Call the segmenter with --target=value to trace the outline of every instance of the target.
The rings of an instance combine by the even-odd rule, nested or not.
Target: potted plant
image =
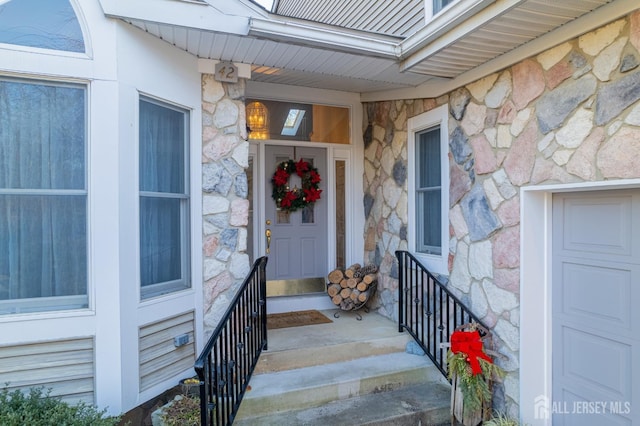
[[[199,391],[201,382],[198,377],[193,377],[189,378],[183,379],[179,382],[183,395],[191,397],[197,396],[201,395]]]

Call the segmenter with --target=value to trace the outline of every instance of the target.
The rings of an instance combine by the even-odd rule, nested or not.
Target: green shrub
[[[9,391],[5,386],[0,392],[0,425],[6,426],[114,426],[118,424],[120,418],[104,416],[106,410],[100,411],[94,407],[82,402],[76,405],[72,405],[50,396],[50,390],[45,392],[43,388],[31,388],[27,394],[19,390]]]

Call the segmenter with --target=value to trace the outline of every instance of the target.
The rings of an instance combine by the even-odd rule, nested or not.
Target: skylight
[[[301,122],[304,116],[305,111],[300,109],[295,109],[291,108],[289,112],[283,126],[281,133],[281,135],[288,136],[292,136],[296,135]]]

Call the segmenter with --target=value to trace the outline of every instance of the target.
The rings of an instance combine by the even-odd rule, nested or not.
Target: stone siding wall
[[[407,146],[407,119],[445,103],[449,104],[450,158],[450,227],[449,286],[493,331],[497,350],[505,356],[497,361],[509,373],[496,395],[497,406],[517,417],[519,398],[518,390],[519,346],[520,187],[548,183],[568,183],[640,177],[640,10],[631,15],[459,89],[440,98],[366,104],[365,109],[365,198],[366,230],[365,259],[379,265],[384,277],[379,284],[379,312],[394,318],[397,301],[397,272],[394,265],[394,250],[407,248]]]
[[[202,74],[202,130],[203,134],[202,161],[202,181],[204,292],[203,299],[205,336],[208,337],[216,326],[238,287],[250,271],[249,257],[246,252],[247,230],[249,210],[248,191],[248,182],[245,170],[248,166],[249,146],[247,139],[244,101],[245,89],[245,81],[241,80],[235,84],[215,82],[213,75]]]

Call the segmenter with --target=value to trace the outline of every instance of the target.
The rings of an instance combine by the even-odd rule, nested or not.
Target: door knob
[[[271,235],[271,231],[270,229],[266,229],[265,234],[267,243],[266,248],[266,253],[269,254],[270,252]]]

